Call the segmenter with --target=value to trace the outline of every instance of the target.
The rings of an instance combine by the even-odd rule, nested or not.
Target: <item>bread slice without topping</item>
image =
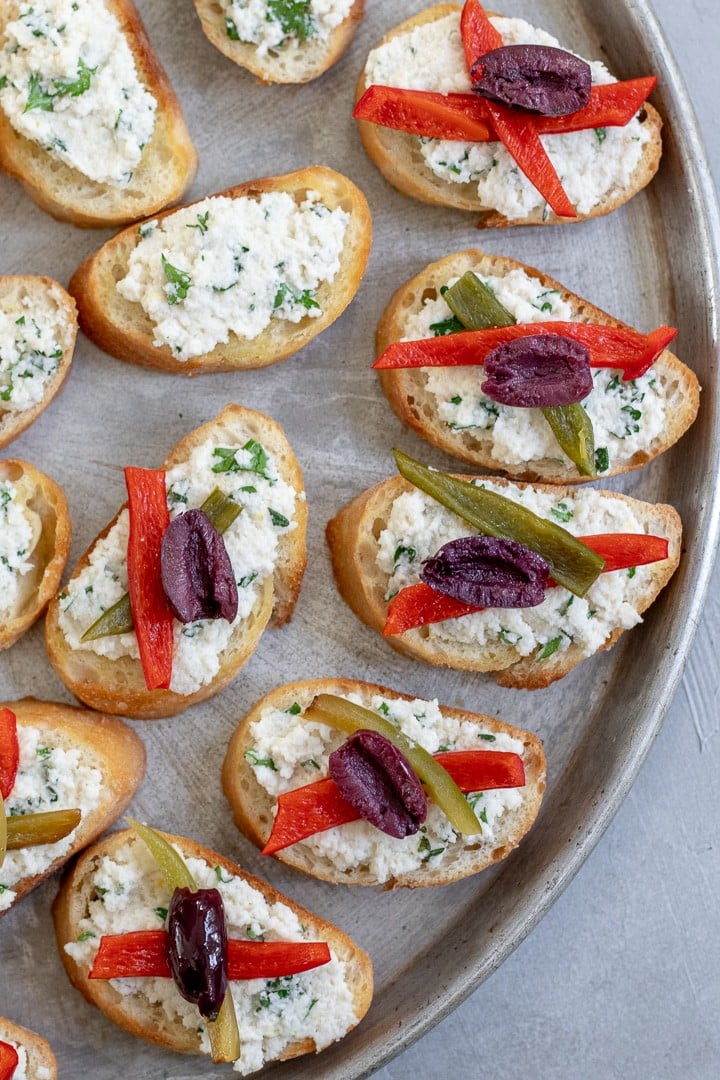
[[[503,735],[521,741],[526,778],[526,786],[517,790],[522,797],[518,805],[505,810],[492,836],[456,837],[444,853],[441,862],[423,862],[417,869],[395,872],[380,882],[377,875],[363,860],[351,868],[339,867],[330,854],[317,852],[306,842],[299,842],[276,853],[276,857],[294,868],[325,881],[353,885],[384,884],[386,888],[442,885],[479,872],[508,855],[520,842],[536,818],[545,788],[545,758],[541,744],[536,736],[486,716],[441,706],[440,713],[461,723],[475,726],[486,738],[473,748],[492,749],[493,736]],[[272,829],[277,801],[259,782],[248,751],[254,746],[251,726],[270,710],[285,712],[297,705],[303,712],[318,694],[358,697],[365,708],[372,708],[372,698],[378,694],[388,701],[413,701],[411,697],[377,685],[346,679],[318,679],[287,684],[272,691],[259,701],[243,719],[232,737],[223,766],[223,788],[232,808],[236,826],[257,846],[263,848]],[[327,777],[327,767],[319,766],[296,781],[294,776],[287,790]],[[387,861],[392,863],[393,849],[399,842],[374,830],[388,849]],[[340,833],[347,827],[340,826],[332,831]],[[418,844],[416,836],[410,844]]]
[[[218,0],[194,0],[203,31],[212,44],[230,60],[249,71],[265,83],[306,83],[320,76],[338,61],[348,47],[364,14],[365,0],[355,0],[346,18],[323,41],[312,37],[296,44],[292,43],[260,53],[256,44],[230,38],[226,24],[227,8]]]
[[[594,478],[581,475],[558,447],[558,457],[507,463],[493,455],[493,433],[477,429],[454,432],[438,413],[438,398],[427,388],[428,368],[379,370],[381,385],[396,414],[420,435],[439,448],[473,466],[501,470],[518,479],[551,483],[582,483]],[[572,307],[574,319],[580,322],[622,327],[626,325],[575,294],[547,275],[512,259],[471,249],[447,256],[431,264],[397,290],[382,316],[377,329],[376,348],[378,357],[391,344],[406,338],[408,321],[421,312],[426,301],[437,299],[443,286],[467,272],[502,277],[518,269],[537,281],[539,289],[553,292]],[[613,455],[606,476],[616,475],[642,466],[672,446],[695,420],[699,405],[699,384],[695,374],[666,349],[653,365],[652,375],[666,402],[666,425],[645,447],[618,459]],[[477,368],[479,385],[482,380],[481,368]]]
[[[546,207],[540,206],[523,218],[509,219],[492,207],[484,206],[479,197],[476,183],[451,183],[435,175],[426,164],[420,152],[420,142],[417,136],[358,120],[362,142],[366,151],[388,181],[402,193],[426,203],[482,214],[477,227],[500,227],[570,223],[604,215],[619,207],[649,183],[657,171],[662,150],[661,135],[662,122],[658,113],[651,105],[645,103],[643,123],[652,133],[644,147],[642,156],[624,190],[612,190],[589,212],[572,219],[558,218]],[[424,24],[434,22],[463,9],[461,4],[439,3],[406,20],[390,31],[379,44],[383,44]],[[366,73],[363,69],[356,87],[356,100],[360,99],[369,86]]]
[[[25,1074],[29,1080],[57,1080],[57,1062],[48,1042],[38,1035],[0,1016],[0,1042],[7,1041],[26,1054]]]
[[[180,105],[168,78],[149,40],[139,15],[131,0],[105,0],[107,8],[116,18],[132,52],[140,81],[156,100],[155,126],[130,183],[125,187],[94,181],[16,131],[0,107],[0,167],[22,183],[31,198],[54,217],[84,227],[119,226],[146,217],[179,200],[191,185],[197,169],[198,159],[184,120]],[[0,25],[11,17],[16,6],[12,0],[0,0]]]

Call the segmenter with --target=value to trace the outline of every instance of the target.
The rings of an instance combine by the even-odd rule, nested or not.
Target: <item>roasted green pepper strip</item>
[[[173,893],[176,888],[188,888],[196,892],[198,887],[186,863],[165,837],[156,831],[132,818],[126,818],[132,829],[145,844],[158,865],[167,886]],[[211,1045],[213,1063],[234,1062],[239,1058],[241,1050],[239,1033],[236,1014],[232,996],[228,987],[216,1020],[207,1022],[207,1030]]]
[[[316,697],[309,708],[303,714],[303,719],[317,721],[350,734],[360,730],[372,730],[384,736],[402,752],[426,788],[429,796],[444,812],[455,830],[464,835],[479,835],[482,831],[482,827],[470,805],[451,776],[429,753],[405,736],[396,725],[373,712],[334,695],[321,694]]]
[[[497,299],[491,288],[479,279],[474,272],[468,271],[451,287],[442,295],[445,301],[464,328],[470,330],[480,330],[513,325],[516,323],[516,319]]]
[[[21,848],[54,843],[64,838],[78,826],[82,817],[80,809],[63,810],[21,815],[6,818],[7,840],[7,850],[16,850]]]
[[[429,469],[402,452],[395,450],[394,455],[400,474],[412,484],[463,519],[482,534],[522,543],[541,556],[549,563],[553,579],[579,597],[584,595],[605,567],[605,561],[585,544],[558,525],[544,519],[517,503],[495,492],[443,473]]]
[[[7,822],[3,797],[0,791],[0,868],[4,863],[7,848]]]
[[[112,636],[132,632],[134,627],[129,595],[125,595],[108,609],[85,631],[80,640],[84,642],[92,641],[107,636]],[[200,508],[208,517],[219,533],[223,534],[242,512],[242,506],[229,498],[216,487],[203,503]]]
[[[580,403],[561,406],[546,407],[541,410],[561,448],[577,468],[582,476],[596,477],[594,432],[592,422],[587,412]]]

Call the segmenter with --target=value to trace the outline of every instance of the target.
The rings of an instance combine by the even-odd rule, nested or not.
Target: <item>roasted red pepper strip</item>
[[[162,537],[169,524],[165,472],[128,467],[125,472],[130,520],[130,529],[127,555],[128,589],[142,667],[147,689],[169,689],[172,673],[173,641],[173,615],[161,584],[160,555]]]
[[[473,66],[478,59],[486,53],[503,46],[503,40],[501,34],[494,27],[478,0],[466,0],[461,15],[461,33],[468,72],[471,72]]]
[[[9,708],[2,708],[0,712],[0,794],[4,800],[8,798],[14,786],[19,762],[19,749],[16,718],[14,713]]]
[[[331,958],[328,943],[261,942],[230,940],[228,944],[228,979],[233,980],[247,980],[261,978],[274,978],[296,974],[321,966],[329,962]],[[167,933],[164,929],[103,936],[89,974],[90,979],[105,979],[131,977],[172,977],[167,958]]]
[[[360,818],[358,812],[346,801],[331,777],[280,795],[272,832],[262,851],[262,855],[270,855],[315,834]],[[524,786],[525,782],[524,764],[519,756],[513,753],[497,751],[459,751],[433,755],[464,793],[510,787]]]
[[[439,337],[392,343],[372,365],[377,370],[402,368],[472,366],[482,365],[490,352],[499,346],[522,337],[555,334],[563,335],[583,344],[590,351],[590,366],[622,370],[624,382],[637,378],[646,372],[677,334],[676,328],[661,326],[646,336],[630,328],[577,322],[548,321],[539,323],[522,323],[509,326],[476,331],[463,331]]]
[[[392,636],[404,633],[417,627],[481,611],[480,607],[462,603],[438,592],[423,582],[402,589],[389,603],[383,635]],[[599,534],[578,538],[605,560],[604,573],[665,560],[668,556],[669,544],[666,538],[639,533],[641,534]]]
[[[610,83],[592,87],[588,105],[572,114],[557,117],[537,115],[534,119],[534,125],[538,134],[558,134],[607,127],[624,127],[632,120],[655,88],[658,81],[657,76],[649,76],[635,79]]]
[[[8,1043],[0,1041],[0,1080],[11,1080],[19,1063],[19,1057],[15,1048]]]

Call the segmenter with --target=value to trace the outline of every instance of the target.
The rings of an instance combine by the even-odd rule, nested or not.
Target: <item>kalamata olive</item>
[[[168,937],[167,956],[173,979],[184,998],[197,1006],[202,1016],[212,1020],[216,1018],[227,991],[227,931],[222,897],[217,889],[202,889],[195,891],[185,888],[175,888],[168,911],[167,922]]]
[[[478,59],[472,69],[473,90],[483,96],[507,105],[550,116],[560,116],[574,113],[589,104],[591,89],[591,69],[587,62],[562,49],[540,45],[511,45],[492,50]]]
[[[485,380],[481,386],[482,393],[504,405],[532,408],[567,405],[581,401],[591,392],[593,385],[589,351],[581,343],[562,335],[546,334],[518,338],[499,346],[488,354],[484,363]]]
[[[340,748],[329,756],[329,771],[343,796],[363,818],[388,835],[399,838],[416,833],[427,814],[427,798],[418,777],[401,751],[383,735],[369,730],[356,731]]]
[[[163,588],[174,613],[181,622],[186,623],[198,620],[223,618],[232,623],[237,614],[238,594],[233,568],[222,537],[202,510],[194,509],[182,514],[172,520],[163,537],[161,549],[161,576]]]
[[[539,555],[521,543],[484,536],[468,536],[447,543],[431,558],[424,561],[421,577],[424,582],[440,593],[482,608],[521,608],[537,606],[543,601],[550,572],[549,564]]]

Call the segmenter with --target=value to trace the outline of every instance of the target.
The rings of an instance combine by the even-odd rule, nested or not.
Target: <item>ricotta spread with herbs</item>
[[[256,44],[258,55],[262,56],[273,50],[296,47],[311,39],[323,42],[329,38],[333,30],[346,19],[355,0],[224,0],[226,35],[230,40]]]
[[[492,458],[502,465],[521,465],[542,459],[557,460],[563,467],[574,467],[561,448],[540,409],[517,408],[503,405],[484,395],[480,389],[484,377],[482,367],[425,368],[425,390],[434,397],[437,416],[457,436],[467,433],[489,448]],[[582,403],[592,421],[595,438],[597,468],[600,473],[626,465],[636,453],[649,450],[654,440],[662,437],[668,419],[680,402],[680,395],[652,367],[646,374],[634,380],[624,381],[620,370],[593,369],[593,390]],[[478,274],[479,278],[490,287],[501,304],[521,323],[576,320],[574,310],[558,290],[548,289],[522,269],[516,268],[503,275]],[[461,328],[443,297],[425,299],[422,309],[407,318],[403,340],[414,340],[449,334]],[[447,281],[447,287],[453,286],[457,278]]]
[[[331,949],[331,963],[298,975],[270,979],[236,980],[229,982],[241,1035],[241,1054],[233,1068],[246,1076],[280,1056],[290,1044],[310,1038],[319,1051],[343,1036],[357,1021],[348,971]],[[163,928],[171,895],[155,862],[139,840],[99,859],[94,875],[94,896],[89,900],[86,916],[79,920],[78,942],[64,945],[67,953],[82,966],[90,968],[102,935]],[[298,942],[318,940],[312,929],[304,926],[296,914],[282,902],[271,903],[251,884],[199,859],[183,856],[199,888],[217,888],[222,895],[229,939]],[[142,1012],[150,1005],[160,1006],[167,1018],[199,1033],[202,1052],[211,1052],[205,1023],[196,1006],[185,1001],[171,978],[132,978],[111,980],[111,985],[125,1000],[126,1007],[136,1009],[142,1023],[148,1023]]]
[[[5,1038],[0,1031],[0,1042],[5,1042],[14,1048],[18,1055],[18,1064],[12,1073],[11,1080],[52,1080],[52,1074],[49,1068],[40,1064],[33,1064],[29,1058],[26,1048],[21,1044],[10,1038]]]
[[[625,189],[642,157],[644,147],[652,133],[636,116],[625,128],[612,127],[540,137],[569,198],[580,214],[587,214],[603,200]],[[371,52],[366,65],[366,83],[445,93],[472,91],[461,38],[459,11],[400,33]],[[435,176],[449,183],[474,184],[482,206],[498,211],[510,220],[521,219],[542,208],[544,217],[550,213],[540,193],[524,176],[504,146],[498,142],[479,143],[422,138],[420,149],[426,165]],[[504,45],[531,44],[559,47],[558,40],[521,19],[494,17],[490,20],[502,36]],[[601,62],[590,62],[593,84],[603,84],[615,81]]]
[[[224,619],[205,620],[184,624],[174,621],[174,646],[171,691],[188,696],[214,679],[220,667],[222,653],[229,645],[235,628],[249,616],[261,599],[266,579],[274,573],[280,539],[297,527],[294,518],[296,501],[305,497],[281,478],[275,458],[256,440],[236,431],[235,438],[220,444],[211,438],[195,448],[188,460],[166,471],[169,515],[172,519],[187,510],[198,508],[216,487],[243,508],[223,537],[238,587],[238,612],[233,624]],[[127,562],[129,515],[125,508],[107,535],[93,546],[87,567],[72,578],[60,596],[59,626],[71,648],[90,651],[113,660],[128,656],[139,658],[136,633],[102,637],[84,644],[80,639],[87,629],[128,591]]]
[[[23,477],[16,482],[5,480],[0,481],[0,619],[14,619],[27,601],[29,593],[35,586],[35,565],[32,557],[43,529],[39,515],[27,504],[33,493],[29,481]]]
[[[17,730],[20,756],[16,781],[4,807],[9,817],[61,809],[80,809],[84,817],[96,808],[103,794],[103,779],[101,769],[87,759],[87,751],[76,748],[67,749],[56,745],[52,733],[31,726],[18,724]],[[10,907],[16,894],[12,887],[22,880],[45,872],[51,863],[68,852],[73,843],[74,831],[58,842],[8,851],[0,871],[0,912]]]
[[[227,344],[231,333],[247,341],[257,338],[275,318],[297,323],[306,318],[318,318],[324,313],[316,295],[319,285],[332,282],[339,270],[349,213],[325,206],[317,192],[310,192],[300,205],[288,192],[263,193],[259,198],[214,196],[160,219],[139,226],[140,239],[130,255],[127,275],[117,285],[118,292],[127,300],[140,303],[155,327],[154,346],[169,346],[179,361],[210,352],[219,343]]]
[[[20,302],[10,297],[0,299],[0,415],[4,412],[20,412],[35,405],[43,399],[49,382],[56,373],[60,362],[71,341],[73,327],[68,321],[66,312],[45,297],[25,295]]]
[[[650,565],[600,574],[582,599],[559,586],[549,588],[541,605],[522,609],[490,609],[428,625],[425,630],[430,641],[436,640],[446,645],[469,644],[497,658],[494,670],[514,663],[521,657],[533,656],[539,665],[574,645],[585,657],[597,652],[615,629],[627,629],[643,621],[637,609],[655,569]],[[478,533],[475,529],[416,488],[396,498],[378,542],[376,563],[386,582],[387,600],[405,587],[420,582],[421,563],[451,540]],[[484,479],[474,481],[478,486],[494,490],[577,536],[608,533],[645,533],[645,528],[628,503],[588,488],[563,496],[510,485],[501,486]]]
[[[33,0],[29,3],[10,0],[10,17],[0,37],[0,105],[15,130],[93,181],[126,188],[153,132],[157,102],[141,83],[130,46],[116,18],[102,0]]]
[[[326,830],[299,843],[317,859],[326,859],[340,872],[350,869],[364,870],[379,883],[427,867],[430,872],[443,864],[456,846],[468,843],[496,847],[503,833],[505,813],[519,808],[523,801],[522,788],[508,788],[466,795],[480,822],[482,833],[477,837],[459,837],[439,806],[429,801],[427,818],[418,833],[396,840],[362,819]],[[347,734],[320,723],[303,719],[300,706],[296,702],[285,711],[270,707],[263,710],[259,719],[249,727],[250,747],[244,755],[261,786],[274,797],[329,775],[328,755],[346,741]],[[407,737],[433,755],[442,751],[487,749],[513,752],[523,756],[523,742],[505,733],[497,733],[440,711],[437,700],[404,700],[374,694],[370,700],[351,693],[347,699],[375,711],[398,726]]]

